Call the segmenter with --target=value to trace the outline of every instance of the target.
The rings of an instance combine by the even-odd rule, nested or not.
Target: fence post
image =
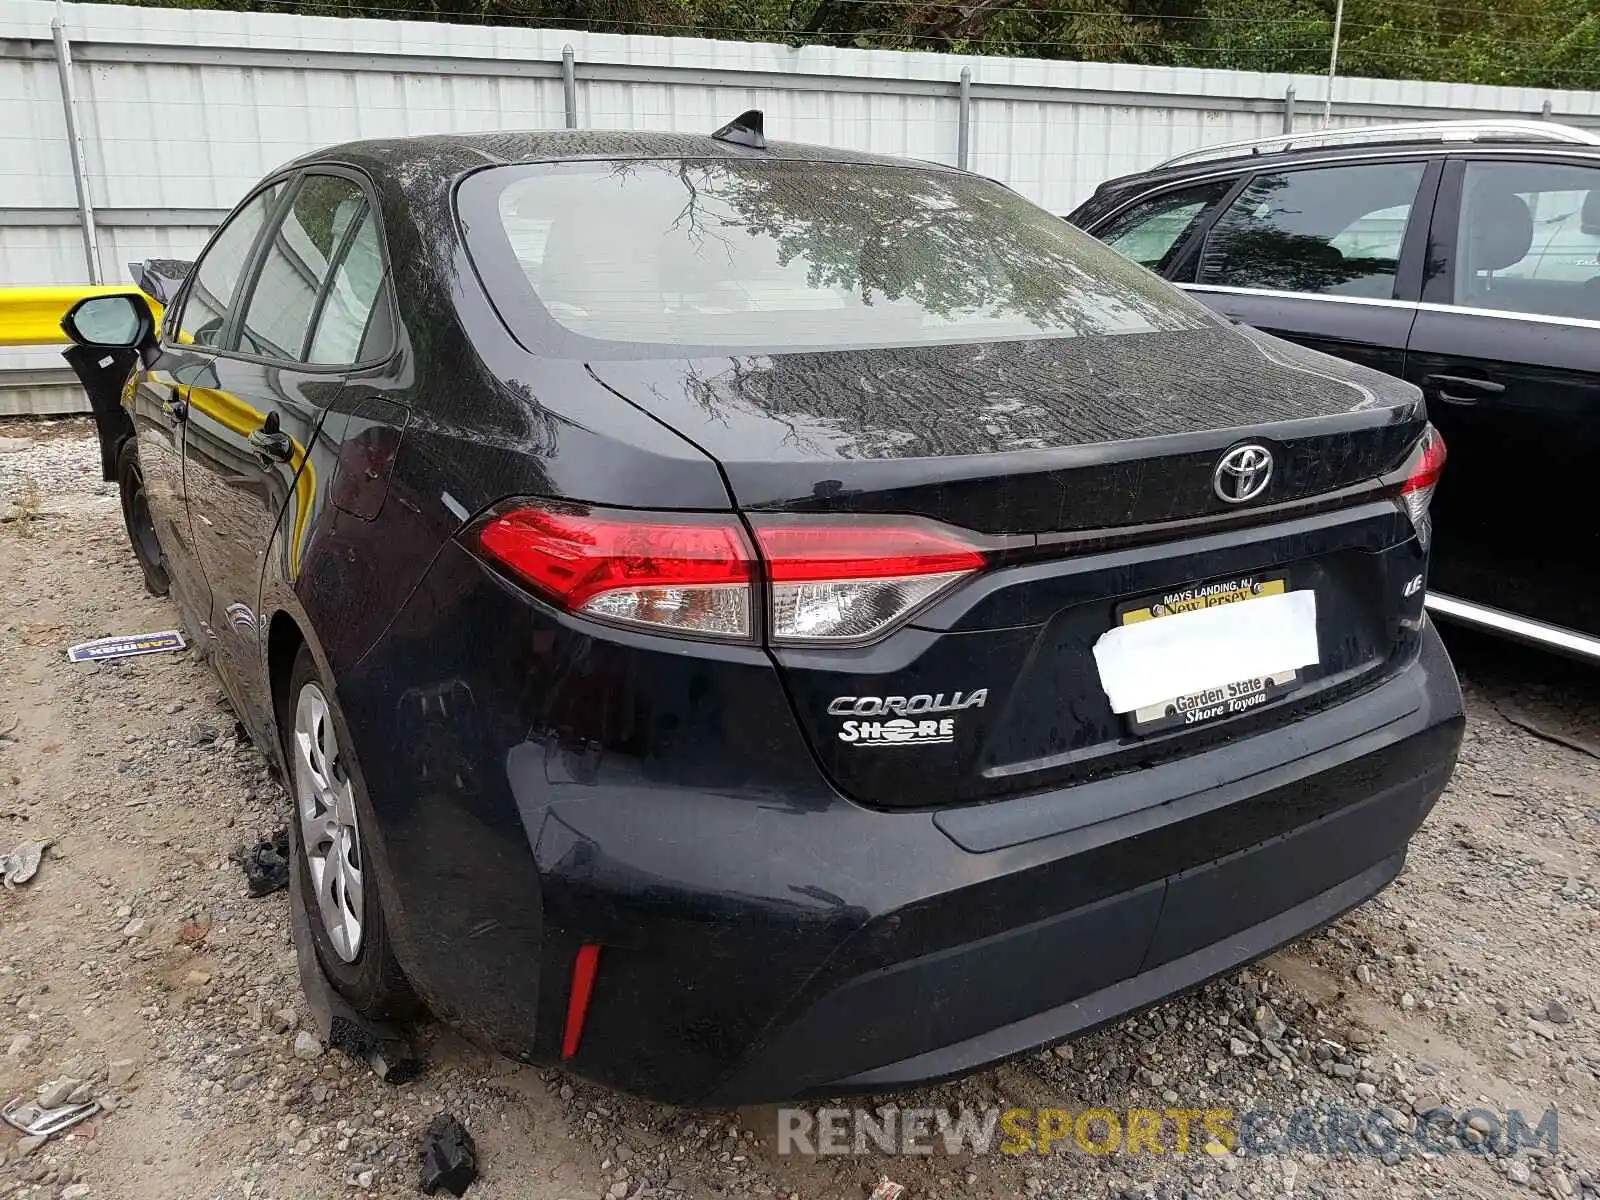
[[[88,185],[85,157],[78,124],[73,86],[71,51],[65,25],[62,0],[57,0],[56,14],[51,23],[53,40],[78,209],[79,224],[90,282],[99,285],[102,281],[93,208]]]
[[[575,50],[568,44],[563,47],[562,58],[562,72],[565,124],[566,129],[577,129],[577,102],[575,68]]]
[[[968,165],[970,137],[970,117],[972,73],[970,67],[965,66],[960,70],[959,82],[957,165],[959,169],[966,170]]]
[[[1282,130],[1283,134],[1292,134],[1295,130],[1296,102],[1296,94],[1295,89],[1292,85],[1287,87],[1284,95],[1283,106]]]
[[[1324,128],[1331,125],[1334,83],[1336,78],[1344,9],[1344,0],[1336,0],[1336,8],[1329,68],[1327,75],[1328,83],[1324,101],[1322,123]]]

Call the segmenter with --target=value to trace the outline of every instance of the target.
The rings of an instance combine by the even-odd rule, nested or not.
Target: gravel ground
[[[867,1197],[884,1177],[906,1186],[906,1197],[1600,1196],[1600,1014],[1600,759],[1600,681],[1600,673],[1523,649],[1447,633],[1468,694],[1470,727],[1460,769],[1393,888],[1327,931],[1226,980],[1070,1044],[919,1095],[872,1098],[872,1107],[1250,1108],[1341,1107],[1362,1114],[1364,1150],[1207,1153],[1153,1153],[808,1157],[778,1154],[776,1111],[694,1112],[651,1105],[480,1051],[438,1026],[417,1031],[430,1065],[421,1080],[393,1088],[306,1034],[282,894],[252,901],[229,852],[283,824],[287,802],[256,751],[240,737],[209,667],[186,653],[73,667],[62,650],[91,636],[173,627],[171,605],[145,595],[86,422],[0,425],[0,851],[27,837],[53,840],[35,880],[0,896],[0,1102],[65,1078],[104,1102],[104,1114],[37,1148],[0,1129],[0,1197],[155,1200],[416,1195],[416,1139],[434,1113],[453,1111],[477,1137],[484,1175],[469,1195],[489,1198]],[[1468,1109],[1558,1112],[1559,1143],[1500,1155],[1464,1117]],[[1448,1108],[1466,1148],[1421,1153],[1414,1131],[1420,1114]]]

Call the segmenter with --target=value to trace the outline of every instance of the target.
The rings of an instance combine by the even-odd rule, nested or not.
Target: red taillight
[[[603,619],[703,636],[746,639],[753,633],[756,550],[750,547],[742,526],[732,516],[631,513],[540,501],[520,503],[490,516],[475,529],[481,552],[562,608]],[[921,518],[762,515],[751,518],[764,573],[770,584],[770,633],[775,640],[806,643],[855,642],[880,634],[955,582],[986,565],[985,553],[959,532]]]
[[[800,520],[756,516],[751,520],[769,577],[776,582],[790,582],[910,576],[978,570],[985,564],[982,552],[955,535],[927,522],[907,521],[890,524]]]
[[[855,641],[875,636],[966,575],[981,569],[986,561],[982,551],[953,530],[916,518],[803,518],[755,516],[751,523],[771,584],[771,634],[775,640],[813,643]]]
[[[611,620],[726,638],[748,638],[752,631],[750,598],[751,554],[740,526],[730,517],[680,517],[669,514],[632,515],[614,511],[585,511],[552,505],[518,507],[495,515],[478,529],[477,539],[484,552],[565,608]]]
[[[1408,464],[1408,474],[1400,490],[1399,501],[1410,519],[1424,549],[1431,543],[1431,524],[1429,509],[1434,490],[1441,476],[1447,455],[1445,443],[1436,429],[1428,425]]]
[[[1441,435],[1430,425],[1426,429],[1418,447],[1411,470],[1401,490],[1403,494],[1423,489],[1432,489],[1438,482],[1447,458],[1447,450]]]

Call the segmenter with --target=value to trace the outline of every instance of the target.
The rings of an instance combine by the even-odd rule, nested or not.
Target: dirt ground
[[[906,1106],[1290,1108],[1340,1105],[1381,1118],[1366,1150],[1327,1153],[1306,1144],[1279,1153],[1086,1153],[815,1157],[777,1154],[775,1111],[695,1112],[639,1103],[555,1071],[515,1065],[433,1025],[416,1031],[430,1066],[420,1080],[395,1088],[306,1038],[283,893],[251,900],[230,852],[284,824],[288,803],[255,749],[239,737],[208,664],[187,653],[72,666],[64,648],[95,636],[175,627],[171,605],[146,595],[126,544],[114,488],[101,482],[89,426],[70,422],[0,424],[0,854],[25,838],[52,842],[35,879],[0,895],[0,1104],[67,1076],[104,1101],[104,1114],[28,1152],[0,1126],[0,1195],[88,1200],[289,1200],[417,1194],[416,1138],[435,1112],[452,1111],[477,1136],[483,1176],[468,1195],[486,1200],[689,1196],[864,1200],[883,1176],[907,1186],[907,1200],[941,1197],[1600,1196],[1600,1178],[1600,671],[1447,630],[1469,700],[1470,726],[1460,768],[1393,888],[1323,933],[1223,982],[1073,1043],[925,1093],[868,1101]],[[1495,1155],[1463,1120],[1455,1147],[1419,1152],[1416,1115],[1438,1108],[1558,1114],[1559,1142]]]

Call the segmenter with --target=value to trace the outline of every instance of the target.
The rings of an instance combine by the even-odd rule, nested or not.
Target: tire
[[[344,722],[310,652],[302,644],[293,665],[286,694],[279,697],[278,719],[294,811],[290,819],[291,841],[306,888],[307,915],[319,964],[335,988],[361,1016],[378,1021],[404,1020],[421,1007],[394,955],[377,886],[361,844],[362,829],[369,829],[374,819],[357,770],[351,773],[343,765],[354,761]]]
[[[142,571],[146,588],[152,595],[166,596],[171,588],[163,550],[160,545],[148,505],[136,440],[130,436],[122,444],[117,457],[116,473],[125,525],[135,557]]]

